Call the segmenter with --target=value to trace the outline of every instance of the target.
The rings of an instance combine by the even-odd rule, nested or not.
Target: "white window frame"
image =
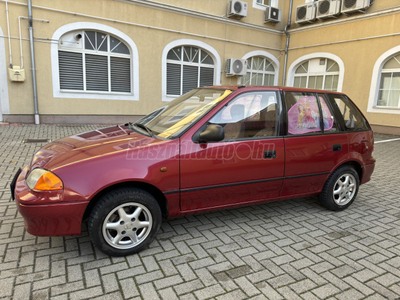
[[[253,0],[253,8],[265,11],[267,6],[269,5],[261,4],[260,4],[256,1],[258,0]],[[278,8],[279,4],[279,0],[270,0],[270,6],[273,7]]]
[[[214,85],[220,85],[221,61],[218,52],[214,48],[207,44],[203,42],[197,40],[187,39],[180,39],[167,44],[162,53],[162,101],[171,101],[177,98],[178,96],[167,95],[167,56],[169,51],[174,48],[180,46],[188,46],[197,47],[207,51],[209,55],[213,58],[214,62]]]
[[[272,64],[275,70],[274,81],[274,85],[276,86],[278,85],[279,73],[279,62],[277,58],[269,52],[260,50],[256,50],[248,53],[241,58],[246,60],[250,58],[251,57],[257,56],[261,56],[269,60]],[[239,77],[237,83],[239,84],[243,84],[242,81],[242,77]]]
[[[316,72],[310,71],[310,64],[309,62],[312,60],[308,60],[303,62],[302,65],[306,62],[308,62],[308,70],[307,73],[296,73],[297,68],[295,71],[294,78],[294,82],[296,78],[305,78],[306,80],[306,86],[309,88],[315,88],[307,86],[309,85],[310,77],[322,77],[322,89],[325,89],[326,77],[329,76],[338,76],[338,78],[340,74],[340,70],[338,71],[334,71],[330,72],[326,70],[326,67],[327,59],[323,58],[314,58],[316,59],[311,59],[314,60],[324,60],[325,62],[324,67],[325,65],[325,70],[322,72]],[[334,90],[327,90],[330,91],[336,91]]]
[[[3,35],[4,37],[1,27],[0,28],[0,121],[3,121],[3,114],[10,114],[9,102],[8,85],[8,79],[7,74],[8,66],[7,66],[5,53],[6,53],[5,49],[5,45]]]
[[[69,98],[92,99],[117,100],[130,100],[139,101],[139,59],[137,47],[130,37],[124,33],[112,27],[103,24],[88,22],[77,22],[62,26],[56,30],[52,37],[51,52],[52,80],[53,78],[53,97],[58,98]],[[61,91],[60,88],[58,50],[64,51],[59,48],[59,39],[66,33],[72,31],[76,31],[79,30],[87,30],[100,31],[116,37],[127,45],[131,52],[131,93],[127,95],[116,92],[77,91]]]
[[[395,55],[400,53],[400,46],[396,46],[382,54],[378,59],[375,64],[373,70],[369,97],[368,104],[367,112],[377,113],[400,114],[400,108],[396,108],[392,107],[388,108],[382,107],[377,106],[377,102],[379,91],[379,89],[383,67],[387,61],[391,59]]]
[[[306,61],[313,59],[326,58],[334,61],[338,64],[339,68],[339,75],[337,91],[341,93],[343,86],[343,82],[345,70],[344,64],[342,60],[337,56],[333,54],[329,53],[320,52],[318,53],[314,53],[306,55],[303,56],[295,60],[290,66],[288,70],[287,77],[287,85],[293,87],[294,83],[294,78],[296,69],[302,64]],[[308,74],[311,75],[313,74]]]

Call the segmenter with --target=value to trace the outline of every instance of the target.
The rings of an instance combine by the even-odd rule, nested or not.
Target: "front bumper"
[[[15,190],[11,190],[15,196],[15,200],[18,209],[24,220],[26,229],[30,234],[40,236],[75,235],[81,234],[81,224],[83,215],[87,206],[88,202],[84,201],[74,202],[62,202],[63,198],[62,191],[52,192],[34,192],[30,190],[25,181],[26,171],[26,167],[18,176],[15,183]]]

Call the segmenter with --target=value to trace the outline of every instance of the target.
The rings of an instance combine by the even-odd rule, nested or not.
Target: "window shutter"
[[[84,90],[83,79],[83,74],[82,53],[77,53],[71,52],[59,51],[59,62],[60,84],[60,89],[71,90]]]
[[[214,83],[214,69],[210,68],[201,67],[200,70],[200,85],[201,87],[206,86],[212,86]]]
[[[181,95],[180,91],[181,73],[181,66],[177,64],[172,64],[168,63],[167,66],[167,94],[170,95]]]
[[[86,89],[93,91],[109,91],[108,84],[108,61],[107,56],[95,55],[85,54],[86,70]]]
[[[198,87],[198,67],[194,66],[185,66],[184,64],[183,69],[183,87],[182,94],[184,94],[192,90],[193,89]]]
[[[130,59],[126,58],[111,57],[110,66],[111,64],[111,91],[116,92],[124,92],[131,93],[131,78]]]

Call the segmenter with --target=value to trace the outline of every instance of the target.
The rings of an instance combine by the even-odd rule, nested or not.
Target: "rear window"
[[[331,100],[332,105],[336,106],[336,107],[343,119],[344,125],[344,129],[347,131],[351,131],[370,130],[368,123],[364,117],[358,109],[352,102],[352,101],[343,95],[329,94],[330,102]]]

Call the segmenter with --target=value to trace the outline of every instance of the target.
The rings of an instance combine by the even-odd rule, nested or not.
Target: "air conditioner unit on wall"
[[[226,75],[229,76],[238,76],[245,75],[247,71],[247,61],[244,59],[229,58],[227,61],[226,68]]]
[[[310,3],[308,3],[301,5],[297,6],[296,13],[296,22],[297,24],[310,23],[314,22],[316,17],[316,6],[314,2]]]
[[[273,7],[267,6],[264,17],[264,23],[271,22],[281,22],[282,13],[281,9],[280,9]]]
[[[341,0],[319,0],[317,3],[317,19],[334,18],[339,14],[340,14],[340,8]]]
[[[341,8],[341,12],[349,14],[347,13],[361,12],[365,12],[368,7],[374,2],[370,0],[343,0],[342,3]]]
[[[228,3],[228,8],[227,17],[236,16],[239,18],[248,16],[247,15],[247,10],[248,6],[247,2],[236,0],[231,0],[229,4]]]

